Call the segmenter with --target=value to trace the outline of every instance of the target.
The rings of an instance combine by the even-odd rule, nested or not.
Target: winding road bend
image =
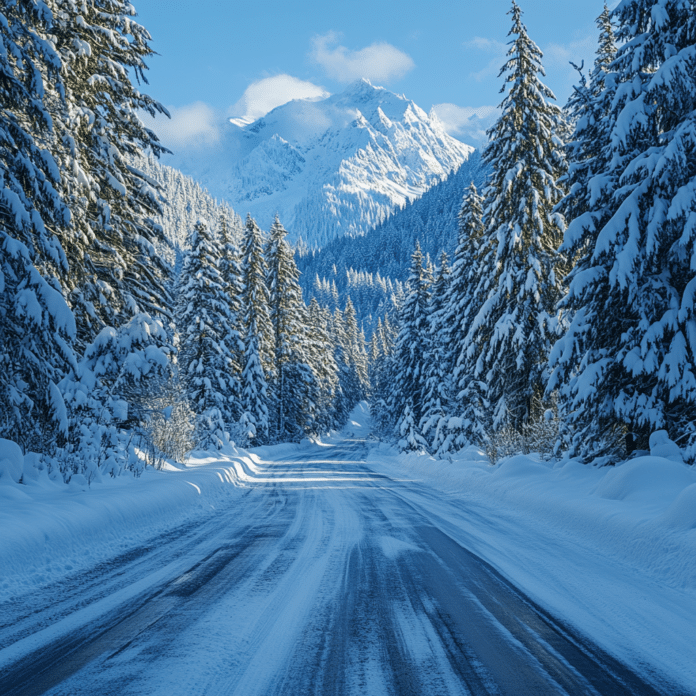
[[[332,445],[318,445],[295,458],[263,463],[241,497],[195,524],[172,530],[143,547],[95,568],[51,592],[0,605],[0,657],[41,634],[42,644],[6,665],[0,676],[2,696],[50,694],[70,696],[93,695],[324,695],[545,694],[664,694],[531,601],[490,566],[447,535],[433,510],[432,494],[412,484],[375,474],[364,465],[367,442],[349,438]]]

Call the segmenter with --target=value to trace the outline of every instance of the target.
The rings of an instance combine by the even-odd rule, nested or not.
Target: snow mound
[[[637,501],[656,504],[672,501],[686,487],[694,482],[694,473],[688,466],[662,457],[646,456],[631,460],[619,466],[609,470],[597,487],[594,493],[599,497],[612,500]]]
[[[7,483],[19,483],[22,477],[24,464],[24,456],[19,446],[15,442],[0,438],[0,484]]]
[[[677,529],[690,530],[696,530],[696,482],[683,490],[681,492],[661,517],[661,521],[667,526]]]
[[[683,462],[683,459],[680,448],[674,442],[670,440],[666,431],[660,430],[651,434],[649,441],[650,451],[651,455],[668,459],[678,462]]]
[[[525,455],[517,455],[508,458],[502,461],[496,470],[496,475],[500,478],[517,478],[521,477],[525,478],[531,475],[544,475],[548,473],[548,467],[538,461],[536,461]]]

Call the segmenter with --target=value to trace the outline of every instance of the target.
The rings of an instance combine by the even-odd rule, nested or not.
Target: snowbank
[[[24,457],[6,441],[0,441],[0,601],[38,588],[123,553],[176,526],[193,522],[212,513],[216,507],[229,504],[240,496],[242,488],[257,469],[259,458],[255,454],[231,448],[222,454],[196,453],[185,469],[171,467],[162,471],[148,469],[139,480],[127,475],[116,478],[104,477],[103,483],[93,483],[90,488],[83,476],[74,476],[69,485],[51,480],[35,454]]]

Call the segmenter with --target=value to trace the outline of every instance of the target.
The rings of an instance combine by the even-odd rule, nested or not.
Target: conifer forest
[[[100,693],[375,693],[685,693],[696,686],[695,657],[679,656],[695,606],[696,455],[696,2],[692,0],[624,0],[597,8],[594,61],[572,63],[575,83],[567,103],[559,103],[547,82],[543,53],[526,29],[523,0],[507,4],[506,56],[497,69],[500,100],[483,148],[456,141],[414,103],[362,79],[339,95],[292,101],[249,123],[227,119],[255,148],[234,163],[234,186],[249,185],[239,203],[211,195],[204,185],[166,163],[171,147],[153,125],[174,115],[148,91],[148,66],[157,46],[126,0],[3,0],[0,4],[0,538],[0,676],[11,693],[88,694],[67,681],[91,664]],[[57,641],[31,653],[32,683],[6,650],[32,620],[32,602],[12,599],[60,574],[31,543],[58,555],[72,517],[50,517],[48,486],[84,500],[109,487],[114,512],[175,477],[154,495],[150,517],[118,513],[133,529],[108,551],[131,564],[125,539],[163,556],[157,568],[178,568],[164,584],[136,595],[153,618],[106,620],[82,636],[103,636],[65,667]],[[193,615],[203,589],[224,581],[249,600],[228,605],[224,631],[198,630],[196,638],[232,646],[225,678],[193,650],[180,673],[147,636],[186,630],[172,618],[181,605]],[[263,135],[317,108],[334,118],[346,104],[359,115],[313,141]],[[287,200],[310,168],[329,183],[305,194],[290,215]],[[656,625],[665,610],[664,633],[647,620],[621,619],[649,596]],[[348,148],[357,142],[363,148],[336,164],[320,147]],[[121,684],[123,651],[141,671],[136,681]],[[449,605],[462,576],[474,578],[478,589]],[[271,223],[245,206],[280,203]],[[163,666],[156,682],[148,677],[140,651]],[[622,574],[644,566],[658,590]],[[93,562],[108,572],[108,555],[96,542]],[[486,621],[502,627],[488,645],[481,637]],[[493,586],[506,598],[489,602],[477,593]],[[261,561],[261,543],[275,544],[275,560]],[[193,534],[209,544],[194,559]],[[188,494],[198,502],[176,517]],[[577,534],[570,552],[557,540]],[[262,670],[255,661],[262,646],[268,661]],[[36,509],[35,535],[26,515]],[[582,561],[596,550],[605,560]]]
[[[73,474],[136,472],[147,462],[133,453],[136,446],[154,459],[200,444],[291,442],[341,425],[356,402],[369,396],[380,434],[406,450],[421,449],[442,457],[473,443],[498,456],[504,451],[567,450],[588,461],[625,459],[627,450],[647,450],[652,432],[664,430],[691,462],[696,457],[694,280],[694,45],[696,25],[689,3],[624,2],[612,14],[606,7],[597,20],[599,38],[594,66],[578,67],[578,84],[563,109],[543,81],[542,55],[523,24],[521,7],[512,3],[509,56],[499,72],[505,95],[483,157],[480,190],[471,182],[457,194],[458,230],[453,253],[424,258],[417,239],[405,281],[378,278],[379,300],[358,318],[350,298],[368,282],[343,283],[341,295],[315,273],[309,306],[303,299],[297,265],[280,220],[265,234],[250,217],[243,224],[230,208],[177,230],[185,250],[177,261],[160,222],[168,205],[160,182],[137,166],[166,148],[139,118],[139,110],[167,117],[163,106],[134,87],[134,77],[143,82],[150,49],[148,30],[138,25],[127,2],[56,2],[12,2],[3,10],[2,245],[1,434],[28,452],[37,452],[68,481]]]

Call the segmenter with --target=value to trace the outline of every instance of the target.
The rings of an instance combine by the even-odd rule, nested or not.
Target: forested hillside
[[[184,249],[187,243],[188,234],[200,218],[206,219],[216,226],[224,220],[234,238],[240,243],[243,226],[243,221],[226,202],[216,200],[198,183],[178,170],[163,164],[157,159],[151,156],[139,158],[136,162],[136,166],[156,183],[160,191],[162,199],[162,213],[158,220],[163,228],[165,237],[174,249]]]
[[[232,209],[219,205],[191,180],[152,161],[166,150],[143,123],[139,112],[167,116],[165,107],[133,87],[131,76],[145,82],[146,58],[152,54],[147,31],[134,20],[135,9],[126,2],[92,0],[77,6],[66,0],[50,0],[46,3],[13,3],[0,11],[2,91],[0,120],[0,434],[10,453],[18,448],[27,456],[0,460],[0,477],[19,484],[41,469],[57,480],[90,482],[129,471],[137,476],[147,464],[161,465],[165,457],[184,461],[194,446],[221,448],[232,441],[257,444],[293,440],[340,425],[356,402],[367,394],[367,354],[354,312],[305,305],[297,282],[298,274],[282,225],[277,219],[267,236],[250,217],[243,227]],[[183,263],[175,265],[176,251],[183,251]]]
[[[371,395],[373,418],[383,438],[397,440],[402,448],[446,456],[471,445],[484,447],[492,461],[521,450],[575,456],[587,462],[612,463],[664,441],[690,462],[696,457],[696,338],[694,252],[696,230],[694,2],[627,0],[598,18],[599,40],[596,61],[563,110],[543,81],[542,52],[528,35],[519,6],[513,1],[510,47],[501,74],[505,95],[487,147],[439,185],[365,234],[335,240],[322,249],[294,257],[277,216],[266,234],[250,216],[244,222],[190,180],[154,161],[165,148],[139,118],[141,111],[166,118],[164,106],[135,88],[130,77],[144,78],[150,38],[127,2],[49,0],[46,4],[14,3],[2,8],[0,160],[0,435],[30,454],[28,466],[47,467],[55,478],[114,476],[171,457],[184,459],[191,448],[292,441],[341,425],[357,400]],[[24,475],[3,462],[0,473],[20,482]]]
[[[435,261],[444,250],[451,256],[456,245],[459,213],[463,192],[472,181],[482,187],[486,174],[486,166],[482,163],[480,153],[476,151],[458,169],[419,198],[406,205],[364,235],[337,238],[320,249],[313,251],[300,250],[296,255],[298,266],[302,273],[301,283],[306,297],[316,297],[327,304],[331,303],[331,292],[341,297],[350,296],[369,337],[376,325],[377,319],[394,306],[392,296],[400,294],[404,282],[408,279],[410,258],[417,241],[423,252]]]
[[[472,184],[460,212],[458,244],[451,264],[445,256],[430,268],[418,243],[412,255],[409,279],[399,313],[399,333],[373,369],[373,414],[385,435],[398,439],[403,450],[427,450],[442,456],[473,443],[485,448],[492,461],[517,452],[565,453],[593,463],[615,463],[636,452],[665,451],[692,461],[696,455],[696,336],[693,256],[696,213],[696,174],[693,169],[696,19],[692,2],[655,3],[650,0],[625,0],[611,13],[607,7],[597,20],[599,39],[596,60],[588,76],[583,74],[564,114],[553,102],[555,97],[543,81],[542,53],[526,32],[520,7],[513,1],[510,47],[501,74],[506,94],[482,160],[490,172],[481,194]]]

